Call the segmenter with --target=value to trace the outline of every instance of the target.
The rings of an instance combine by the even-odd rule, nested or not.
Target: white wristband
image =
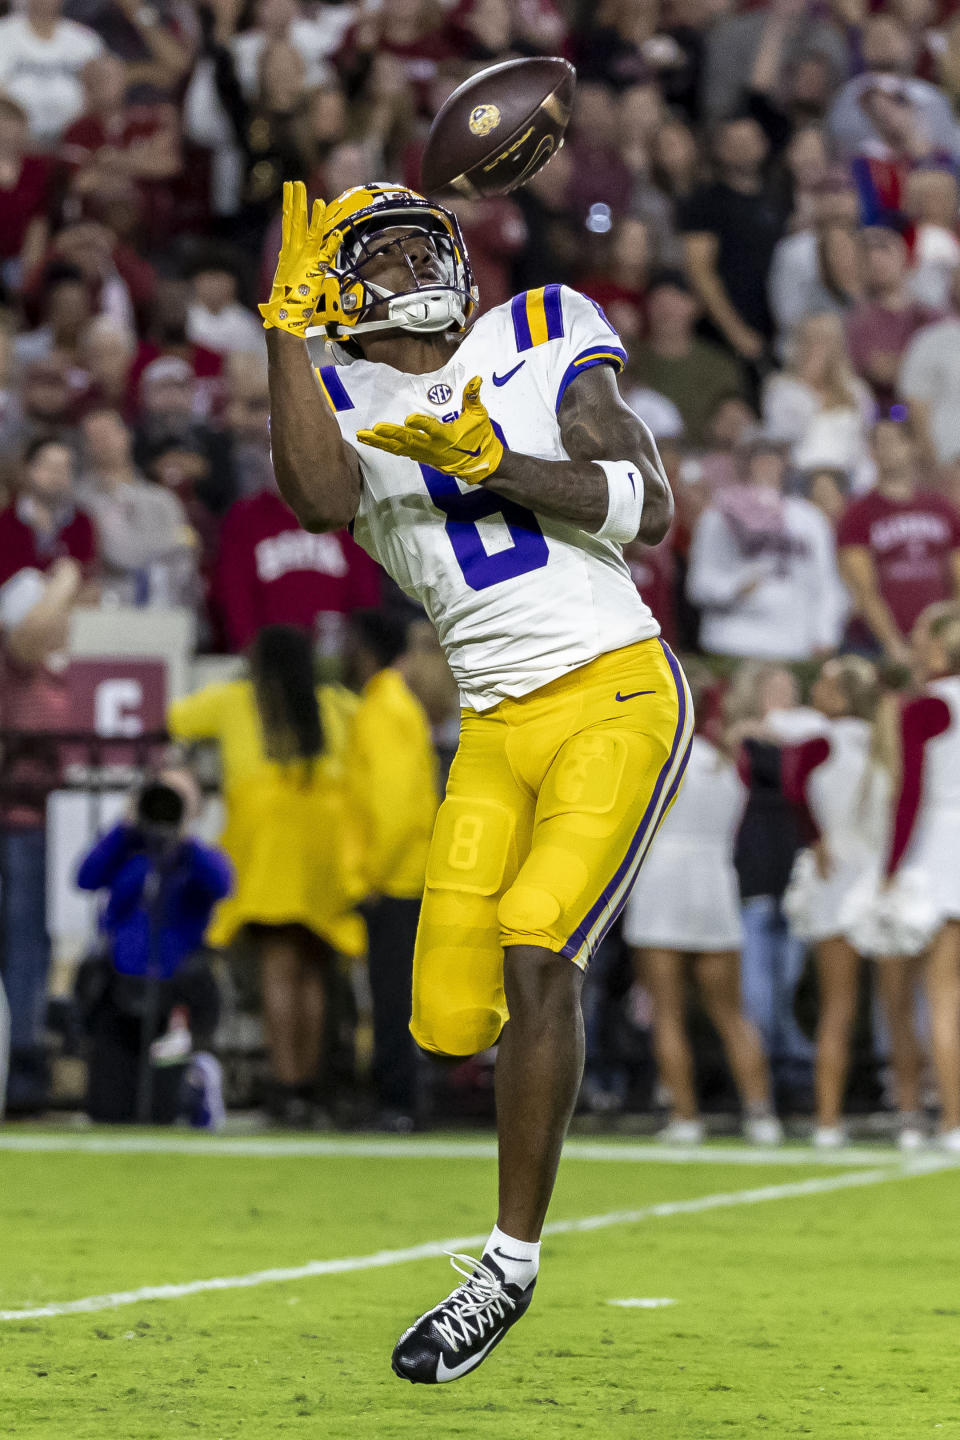
[[[606,518],[598,531],[594,532],[598,538],[612,540],[622,544],[635,540],[640,527],[644,497],[644,486],[639,467],[636,463],[627,461],[595,461],[597,465],[606,473],[608,488],[608,508]]]

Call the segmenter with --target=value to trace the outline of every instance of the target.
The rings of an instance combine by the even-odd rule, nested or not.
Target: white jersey
[[[424,375],[406,375],[387,365],[360,360],[346,366],[321,365],[317,373],[344,436],[359,455],[363,486],[353,535],[406,592],[421,602],[435,626],[466,706],[480,711],[533,690],[605,653],[659,634],[659,626],[637,592],[619,545],[501,498],[495,492],[354,441],[356,432],[380,422],[401,423],[410,412],[426,412],[448,420],[457,416],[464,386],[475,374],[483,378],[481,397],[506,447],[547,460],[567,460],[556,415],[567,386],[576,375],[596,364],[623,365],[626,357],[616,333],[590,299],[556,284],[522,294],[478,319],[444,367]]]

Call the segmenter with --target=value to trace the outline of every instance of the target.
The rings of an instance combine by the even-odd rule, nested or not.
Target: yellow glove
[[[366,444],[396,455],[402,455],[473,484],[480,483],[494,473],[502,460],[504,447],[494,431],[487,412],[479,397],[481,378],[473,377],[464,388],[461,414],[455,421],[443,422],[430,415],[415,413],[407,416],[403,426],[380,422],[369,430],[357,430],[356,438]]]
[[[295,335],[303,335],[314,313],[329,259],[321,250],[325,208],[323,201],[315,200],[309,226],[307,219],[307,194],[304,182],[284,182],[282,217],[281,244],[270,300],[258,307],[266,329],[278,328]]]

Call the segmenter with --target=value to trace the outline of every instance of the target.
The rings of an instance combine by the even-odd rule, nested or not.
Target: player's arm
[[[316,200],[308,223],[306,188],[302,182],[286,182],[284,186],[280,253],[270,299],[260,309],[267,335],[268,371],[271,412],[271,440],[274,468],[280,492],[307,531],[325,531],[345,528],[355,518],[360,499],[361,477],[357,454],[343,439],[332,412],[322,399],[303,336],[313,317],[327,261],[323,248],[324,205]]]
[[[571,461],[549,461],[507,451],[485,487],[540,513],[572,522],[592,534],[602,529],[610,511],[610,480],[597,461],[621,461],[637,467],[642,485],[642,506],[635,538],[650,546],[659,543],[668,531],[673,515],[673,496],[650,431],[621,398],[611,366],[597,365],[582,372],[566,389],[558,415],[563,444]]]
[[[479,484],[542,515],[564,520],[590,532],[625,544],[637,538],[648,544],[660,543],[668,530],[673,512],[672,494],[649,430],[621,399],[611,370],[606,365],[588,368],[568,386],[558,414],[563,445],[572,459],[560,461],[533,457],[504,448],[479,397],[481,381],[476,377],[466,385],[459,418],[446,423],[423,413],[410,415],[402,426],[383,423],[357,433],[357,441],[425,463],[472,484]]]
[[[268,374],[271,411],[271,440],[274,469],[280,492],[304,528],[311,531],[339,530],[349,525],[357,513],[362,488],[358,454],[344,441],[332,412],[321,396],[306,345],[301,338],[275,328],[267,331]]]

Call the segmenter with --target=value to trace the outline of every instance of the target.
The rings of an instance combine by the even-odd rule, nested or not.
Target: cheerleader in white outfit
[[[913,636],[918,675],[924,682],[920,695],[899,705],[897,781],[886,875],[892,880],[901,869],[912,868],[922,880],[940,921],[924,961],[885,958],[879,967],[879,978],[891,1032],[892,1056],[901,1111],[919,1111],[920,1048],[914,1030],[913,992],[918,970],[923,970],[930,1015],[930,1044],[941,1103],[939,1144],[951,1151],[960,1152],[960,603],[929,606],[918,619]]]
[[[624,939],[633,949],[636,974],[652,996],[654,1046],[660,1081],[671,1093],[673,1116],[660,1138],[677,1143],[699,1143],[704,1133],[695,1091],[693,1059],[685,1025],[685,961],[691,957],[704,1006],[721,1039],[745,1110],[745,1135],[755,1144],[778,1144],[783,1132],[772,1110],[769,1069],[758,1032],[742,1012],[739,975],[741,932],[740,903],[732,852],[747,793],[730,759],[702,733],[695,734],[685,781],[652,846],[625,908]],[[712,676],[687,672],[699,716]]]
[[[877,672],[869,661],[853,655],[825,661],[811,690],[811,703],[822,719],[821,734],[782,752],[783,791],[794,804],[811,848],[800,857],[785,901],[793,930],[814,947],[818,974],[819,999],[815,1072],[816,1120],[814,1143],[823,1149],[846,1143],[840,1116],[849,1067],[851,1037],[856,1014],[861,958],[843,932],[841,911],[852,888],[874,865],[885,834],[885,808],[890,786],[872,756],[872,723],[880,696]]]

